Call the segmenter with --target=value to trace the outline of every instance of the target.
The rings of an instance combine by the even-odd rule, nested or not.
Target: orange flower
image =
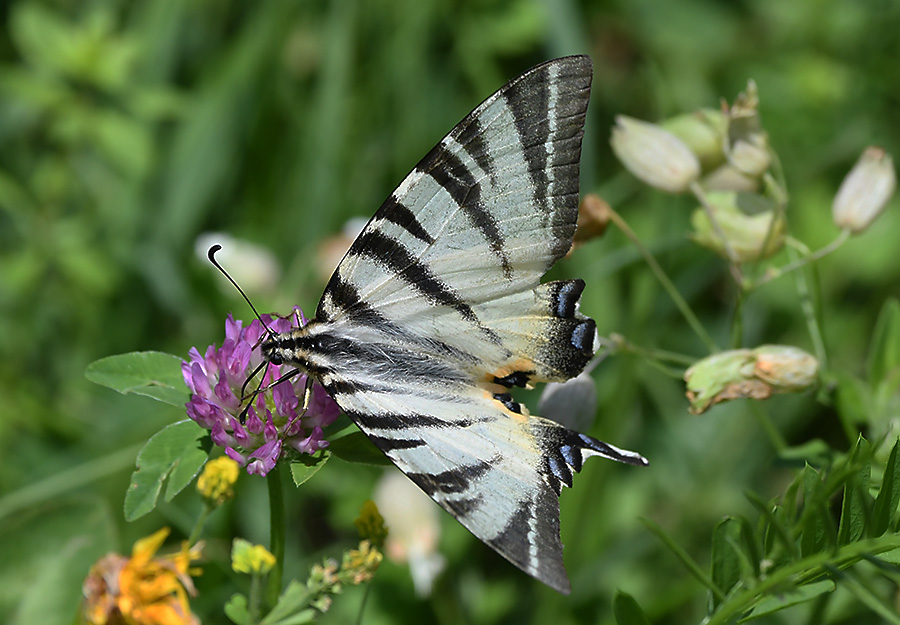
[[[200,548],[191,549],[185,542],[180,551],[171,555],[154,557],[169,534],[169,528],[164,528],[136,542],[130,559],[115,553],[106,555],[93,566],[83,585],[85,599],[84,612],[86,621],[92,625],[199,625],[199,620],[190,612],[188,596],[196,595],[191,576],[200,575],[200,570],[190,568],[190,562],[200,557]]]

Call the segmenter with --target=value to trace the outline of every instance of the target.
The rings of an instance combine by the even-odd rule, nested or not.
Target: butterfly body
[[[543,273],[570,249],[577,213],[580,148],[592,72],[588,57],[564,57],[538,66],[507,84],[472,112],[420,162],[370,220],[335,271],[318,306],[315,318],[302,328],[272,337],[261,346],[266,360],[295,365],[316,378],[360,429],[411,479],[474,534],[521,569],[562,592],[569,592],[560,543],[558,495],[589,456],[598,455],[633,464],[647,464],[640,455],[619,449],[531,414],[509,392],[512,387],[563,381],[580,373],[598,346],[595,323],[577,309],[584,284],[580,279],[540,283]]]

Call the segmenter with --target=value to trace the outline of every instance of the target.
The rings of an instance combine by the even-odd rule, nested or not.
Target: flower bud
[[[727,124],[725,117],[721,111],[710,109],[702,109],[694,112],[676,116],[663,121],[660,125],[685,143],[692,153],[696,155],[704,172],[708,171],[723,163],[725,159],[723,148]]]
[[[753,373],[759,379],[767,383],[777,392],[792,392],[801,391],[811,387],[815,383],[818,373],[818,361],[814,356],[796,347],[780,345],[763,345],[753,350],[756,360]]]
[[[643,182],[659,190],[674,193],[685,192],[700,174],[700,165],[698,159],[685,143],[669,132],[657,125],[620,115],[616,117],[616,124],[612,129],[611,145],[617,157],[630,172]]]
[[[374,501],[370,500],[366,500],[363,504],[358,517],[354,520],[354,524],[357,528],[361,539],[370,541],[374,547],[381,549],[384,545],[388,532],[385,522]]]
[[[396,470],[388,470],[376,484],[373,498],[389,530],[384,546],[385,556],[398,563],[408,563],[416,592],[421,597],[430,595],[434,579],[444,568],[445,562],[438,550],[440,534],[440,521],[436,507],[428,496]]]
[[[772,159],[767,134],[761,125],[758,108],[759,100],[755,83],[749,80],[747,89],[739,94],[727,115],[728,125],[726,154],[729,163],[740,172],[753,178],[760,176],[768,170]]]
[[[234,496],[233,486],[238,479],[240,466],[236,461],[227,456],[221,456],[206,463],[201,474],[198,479],[197,486],[198,491],[203,497],[216,506],[220,505]]]
[[[587,193],[582,198],[578,208],[578,216],[574,238],[573,245],[579,245],[589,240],[603,235],[609,222],[609,204],[597,194]]]
[[[756,194],[718,191],[710,191],[706,196],[712,210],[713,215],[730,247],[739,262],[753,261],[768,257],[780,250],[784,242],[785,230],[784,216],[776,212],[771,201],[764,197]],[[694,210],[691,220],[693,228],[691,237],[696,243],[713,251],[724,258],[730,260],[721,236],[711,222],[706,210],[701,207]]]
[[[774,394],[803,391],[815,385],[818,373],[818,362],[815,357],[796,347],[776,345],[764,345],[752,350],[746,349],[732,350],[713,355],[697,362],[686,371],[684,377],[687,384],[686,395],[690,403],[690,411],[694,414],[701,414],[714,404],[739,398],[766,399]]]
[[[596,388],[594,380],[589,373],[583,372],[576,377],[561,383],[550,383],[546,384],[539,401],[538,410],[540,415],[557,422],[571,429],[578,431],[585,431],[589,428],[596,416],[597,404]]]
[[[276,560],[274,555],[261,545],[255,545],[244,539],[240,538],[235,538],[233,542],[232,552],[231,556],[232,560],[232,568],[235,572],[242,573],[260,573],[264,574],[269,572],[276,564]]]
[[[282,279],[279,264],[272,252],[263,246],[219,232],[206,232],[198,236],[195,242],[195,255],[208,265],[207,252],[214,243],[222,246],[217,256],[218,261],[228,269],[234,279],[248,293],[271,293]],[[234,286],[216,271],[221,289],[230,294],[234,292]]]
[[[740,171],[730,163],[726,163],[706,174],[702,180],[701,184],[704,189],[708,191],[732,191],[755,192],[761,187],[758,179],[748,176]]]
[[[896,179],[891,156],[879,147],[870,147],[865,150],[856,164],[844,179],[835,197],[833,204],[833,219],[839,228],[848,230],[855,234],[864,231],[880,214],[893,194],[896,184]]]

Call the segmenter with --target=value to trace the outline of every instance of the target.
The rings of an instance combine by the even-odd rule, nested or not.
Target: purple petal
[[[226,319],[225,325],[226,339],[237,343],[240,339],[241,331],[243,322],[240,320],[235,321],[230,312]]]
[[[231,447],[226,447],[225,452],[226,455],[237,462],[242,466],[246,466],[247,462],[247,458],[241,454]]]
[[[247,472],[250,474],[258,474],[264,476],[274,468],[277,460],[281,454],[282,445],[281,441],[276,439],[267,443],[260,447],[250,454],[250,461],[247,466]]]
[[[296,416],[300,401],[296,394],[292,385],[285,383],[276,385],[273,389],[273,397],[278,415],[291,418]]]
[[[309,437],[305,439],[299,439],[295,438],[290,441],[292,447],[301,453],[313,454],[320,449],[324,449],[328,446],[328,442],[323,440],[323,432],[321,428],[317,426],[313,428]]]

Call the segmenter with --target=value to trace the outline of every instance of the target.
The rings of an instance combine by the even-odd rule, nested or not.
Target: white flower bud
[[[214,243],[223,246],[217,255],[218,261],[226,268],[245,291],[252,293],[269,293],[280,283],[280,270],[279,265],[273,253],[264,247],[243,239],[239,239],[225,233],[207,232],[199,235],[195,242],[195,255],[207,263],[207,251]],[[233,292],[233,287],[225,278],[220,276],[219,285],[226,292]]]
[[[583,372],[576,377],[561,383],[550,383],[546,384],[539,401],[538,411],[541,416],[550,419],[576,431],[587,431],[596,417],[597,401],[595,382],[589,373]]]
[[[674,193],[685,192],[700,174],[700,164],[693,152],[676,136],[657,125],[620,115],[616,117],[616,124],[612,129],[611,145],[617,157],[630,172],[645,183],[659,190]]]
[[[878,216],[887,204],[894,192],[896,184],[896,177],[891,156],[879,147],[870,147],[865,150],[856,164],[844,179],[835,197],[833,204],[833,219],[839,228],[848,230],[855,234],[864,231]]]

